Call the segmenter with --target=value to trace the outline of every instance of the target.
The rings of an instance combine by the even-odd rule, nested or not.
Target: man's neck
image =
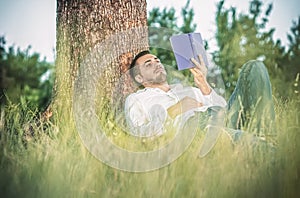
[[[143,86],[146,88],[158,88],[166,92],[168,92],[170,89],[170,85],[166,82],[167,83],[157,84],[149,84]]]

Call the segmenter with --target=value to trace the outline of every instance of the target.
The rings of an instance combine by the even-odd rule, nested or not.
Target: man
[[[200,63],[193,59],[191,59],[195,67],[190,70],[194,76],[194,80],[196,87],[185,87],[179,84],[172,85],[168,84],[166,70],[157,57],[148,51],[143,51],[136,55],[132,62],[130,71],[133,79],[144,88],[128,96],[125,103],[125,110],[126,118],[131,134],[137,136],[142,136],[146,137],[163,134],[165,131],[165,124],[170,120],[179,127],[183,126],[189,118],[200,112],[211,112],[226,109],[227,116],[226,126],[234,129],[238,129],[245,126],[252,127],[247,125],[251,119],[251,123],[255,123],[257,131],[262,127],[266,127],[265,120],[274,119],[274,110],[272,100],[271,86],[269,80],[268,74],[264,65],[258,61],[250,61],[243,66],[236,88],[230,99],[228,105],[223,97],[217,94],[209,85],[206,78],[207,70],[201,57],[199,55]],[[271,116],[263,119],[262,108]],[[252,116],[250,120],[249,115]]]

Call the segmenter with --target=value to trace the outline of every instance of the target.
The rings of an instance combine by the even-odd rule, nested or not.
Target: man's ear
[[[141,84],[143,81],[143,77],[139,74],[135,76],[135,80],[139,83]]]

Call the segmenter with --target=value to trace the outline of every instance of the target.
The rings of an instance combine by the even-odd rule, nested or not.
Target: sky
[[[24,50],[30,45],[32,52],[40,53],[42,57],[46,57],[46,60],[50,62],[54,61],[55,57],[56,27],[56,0],[0,0],[0,36],[4,36],[7,42],[7,46],[13,45]],[[296,21],[300,15],[300,0],[262,0],[264,4],[264,9],[269,3],[273,3],[273,9],[269,19],[267,29],[271,28],[275,28],[274,39],[280,39],[284,45],[288,44],[286,36],[292,25],[292,21]],[[195,11],[194,21],[197,25],[196,31],[201,32],[203,39],[210,41],[210,46],[214,45],[215,23],[216,3],[220,0],[191,0],[190,5]],[[165,7],[169,8],[173,7],[178,10],[176,15],[180,16],[180,9],[185,5],[186,1],[184,0],[147,0],[147,7],[148,11],[155,7],[163,8]],[[228,8],[232,6],[237,8],[238,13],[248,13],[249,0],[225,0],[225,7]]]

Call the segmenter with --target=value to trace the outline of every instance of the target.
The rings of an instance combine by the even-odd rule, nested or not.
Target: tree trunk
[[[54,88],[54,96],[50,111],[57,110],[70,112],[72,105],[74,82],[79,72],[79,69],[89,55],[95,53],[95,46],[100,45],[107,44],[113,34],[114,36],[111,45],[116,49],[127,48],[127,51],[122,50],[122,54],[118,53],[102,52],[100,51],[98,55],[103,60],[110,60],[110,63],[98,63],[93,67],[97,67],[98,64],[105,64],[106,68],[101,77],[102,79],[100,83],[107,97],[111,98],[115,88],[115,84],[121,76],[128,68],[128,66],[134,54],[141,50],[148,49],[147,21],[146,0],[57,0],[57,39],[56,78]],[[126,91],[123,85],[122,92]]]

